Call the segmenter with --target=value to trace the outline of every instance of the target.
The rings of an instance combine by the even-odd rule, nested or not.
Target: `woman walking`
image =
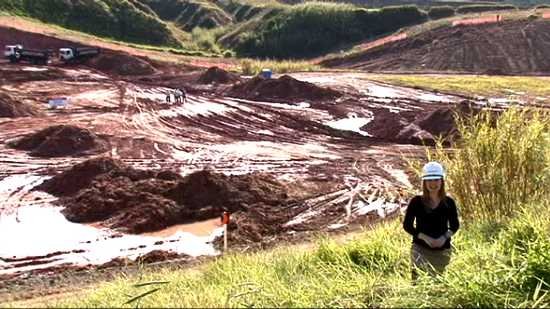
[[[450,261],[451,253],[451,237],[456,233],[459,228],[459,224],[456,205],[453,199],[447,196],[445,191],[444,170],[441,164],[437,162],[429,162],[423,167],[422,184],[422,195],[416,196],[412,198],[407,208],[403,226],[406,231],[413,236],[411,253],[412,273],[413,281],[417,278],[417,268],[426,271],[432,275],[435,275],[443,272]]]

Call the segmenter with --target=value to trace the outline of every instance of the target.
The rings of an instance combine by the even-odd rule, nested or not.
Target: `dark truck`
[[[47,65],[51,54],[51,50],[38,50],[26,49],[21,45],[9,45],[5,47],[4,54],[5,58],[9,59],[11,63],[17,63],[21,61],[27,61],[33,64],[40,64]]]
[[[66,63],[83,62],[87,60],[100,54],[100,48],[92,47],[71,47],[67,48],[59,48],[59,56],[60,60]]]

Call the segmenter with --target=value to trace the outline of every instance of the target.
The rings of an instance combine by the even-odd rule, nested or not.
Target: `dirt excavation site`
[[[149,59],[107,50],[84,65],[53,64],[42,66],[1,62],[0,67],[0,223],[0,290],[5,294],[31,281],[54,285],[60,274],[89,273],[169,260],[191,262],[201,258],[221,254],[223,229],[219,218],[225,210],[231,213],[228,237],[230,250],[249,250],[267,248],[279,242],[304,240],[318,232],[343,232],[397,215],[411,193],[416,177],[408,172],[403,156],[422,157],[425,144],[433,143],[434,136],[454,137],[453,112],[470,112],[484,107],[488,100],[469,101],[459,96],[441,94],[371,82],[364,73],[299,73],[269,78],[239,76],[217,68],[199,68],[182,65],[170,65]],[[166,102],[167,92],[178,88],[186,88],[187,100],[182,103]],[[65,106],[50,109],[49,100],[64,98]],[[506,102],[496,100],[491,106]]]

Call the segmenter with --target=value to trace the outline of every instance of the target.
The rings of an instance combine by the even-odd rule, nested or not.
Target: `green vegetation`
[[[532,204],[537,201],[546,200],[550,197],[550,124],[548,120],[550,115],[547,111],[523,110],[512,108],[499,115],[485,112],[470,118],[460,119],[457,123],[461,138],[455,146],[456,150],[450,153],[439,144],[434,151],[428,151],[428,157],[442,162],[451,176],[448,184],[461,207],[462,217],[471,220],[478,219],[495,220],[512,216],[516,212],[518,205]]]
[[[267,20],[258,29],[240,34],[240,40],[235,49],[239,55],[278,58],[302,58],[320,55],[338,47],[382,34],[391,32],[405,26],[422,22],[426,20],[426,14],[413,6],[389,7],[381,9],[369,10],[350,5],[313,2],[294,6]]]
[[[320,67],[309,62],[305,61],[288,61],[280,60],[282,61],[272,60],[260,60],[244,59],[240,61],[241,73],[247,75],[255,75],[259,73],[263,69],[267,68],[271,69],[274,73],[278,73],[278,74],[294,72],[316,71],[320,70]]]
[[[428,16],[432,19],[437,19],[449,17],[453,16],[455,14],[455,10],[453,7],[449,6],[435,6],[430,8],[428,12]]]
[[[435,91],[455,93],[472,96],[480,95],[491,96],[497,96],[510,95],[516,93],[528,94],[534,96],[550,97],[550,79],[546,77],[535,77],[489,76],[463,75],[396,75],[372,75],[371,79],[390,83],[398,85],[414,87]]]
[[[198,0],[139,0],[147,5],[159,15],[164,20],[172,21],[180,28],[186,31],[191,31],[196,27],[211,29],[217,27],[226,25],[232,22],[232,17],[218,6],[210,1]]]
[[[493,5],[467,5],[458,7],[456,10],[457,13],[462,14],[475,13],[491,11],[510,10],[516,10],[517,8],[516,6],[509,4],[495,4]]]
[[[448,169],[449,190],[459,201],[459,207],[463,220],[463,227],[455,237],[452,261],[444,275],[434,278],[422,276],[415,286],[410,282],[409,237],[402,229],[399,220],[381,224],[346,241],[322,239],[311,249],[296,246],[281,248],[272,251],[248,254],[230,254],[197,269],[168,271],[146,271],[138,277],[120,278],[85,295],[45,305],[66,307],[356,307],[548,307],[550,302],[550,216],[545,215],[550,208],[550,193],[548,184],[550,173],[550,128],[539,111],[510,109],[502,114],[497,121],[480,116],[471,121],[462,121],[459,130],[464,139],[457,146],[465,153],[443,154],[440,147],[429,153],[433,158],[443,160]],[[475,197],[468,203],[460,197],[469,189]],[[499,174],[500,169],[510,173],[512,164],[519,170],[515,175]],[[505,206],[499,205],[503,198],[513,199]],[[485,186],[496,192],[490,195],[484,190]],[[495,150],[487,149],[492,138]],[[476,188],[475,181],[480,181],[484,186]],[[467,171],[462,173],[459,167]]]
[[[177,41],[173,36],[166,24],[156,17],[142,11],[127,0],[88,0],[76,1],[54,0],[45,1],[23,0],[8,0],[0,2],[0,10],[8,11],[12,13],[31,17],[46,22],[104,37],[142,44],[155,44],[175,46],[179,45]]]

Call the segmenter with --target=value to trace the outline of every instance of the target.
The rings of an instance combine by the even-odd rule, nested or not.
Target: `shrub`
[[[469,5],[461,6],[456,9],[456,13],[462,14],[473,13],[483,12],[490,11],[511,10],[513,10],[517,9],[517,7],[513,5],[509,4],[498,4],[496,5]]]
[[[461,209],[462,216],[467,219],[494,219],[510,217],[516,213],[517,207],[535,201],[548,199],[550,191],[550,122],[547,121],[549,114],[538,110],[520,110],[516,108],[511,108],[499,115],[484,112],[470,118],[458,118],[458,129],[462,138],[452,146],[456,151],[450,152],[439,144],[434,151],[428,150],[428,158],[442,161],[449,174],[447,181],[450,191],[457,200]]]
[[[428,12],[428,16],[432,19],[437,19],[449,17],[455,15],[455,11],[453,7],[449,6],[434,6],[436,7],[431,7]]]

